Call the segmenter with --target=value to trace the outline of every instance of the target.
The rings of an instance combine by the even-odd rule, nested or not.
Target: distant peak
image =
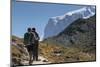
[[[90,12],[91,15],[92,13],[92,17],[95,13],[95,6],[88,6],[86,7],[85,5],[85,7],[75,10],[67,12],[66,14],[59,16],[51,17],[51,19],[55,19],[57,22],[57,20],[61,20],[66,17],[68,16],[68,17],[73,15],[74,14],[81,14],[84,15],[82,14],[86,12]],[[83,17],[84,19],[84,16]],[[86,17],[85,16],[85,18],[86,18]]]
[[[58,34],[68,26],[73,22],[78,19],[81,18],[82,19],[86,19],[90,18],[90,17],[95,15],[95,6],[84,6],[84,7],[79,9],[68,12],[63,15],[59,16],[51,17],[48,22],[48,23],[45,28],[44,34],[44,38],[45,38],[57,35]]]

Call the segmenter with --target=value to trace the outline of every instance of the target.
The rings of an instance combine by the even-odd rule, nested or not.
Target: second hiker
[[[38,52],[39,42],[39,38],[40,40],[38,33],[37,33],[35,28],[32,28],[32,34],[34,35],[33,40],[32,40],[34,44],[34,48],[33,59],[37,61],[39,60],[38,57]]]

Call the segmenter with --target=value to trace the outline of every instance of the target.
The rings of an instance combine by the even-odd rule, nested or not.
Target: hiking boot
[[[36,61],[41,61],[41,59],[36,59]]]
[[[31,61],[33,60],[29,61],[29,65],[32,65],[33,61]]]

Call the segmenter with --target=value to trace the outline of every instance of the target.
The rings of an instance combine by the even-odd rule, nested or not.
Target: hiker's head
[[[34,28],[32,28],[33,33],[36,29]]]
[[[28,28],[27,31],[30,32],[31,32],[31,28]]]

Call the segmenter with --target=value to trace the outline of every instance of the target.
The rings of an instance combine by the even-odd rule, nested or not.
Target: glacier
[[[44,30],[44,35],[43,39],[53,36],[55,36],[65,29],[66,27],[76,20],[80,18],[85,19],[87,19],[92,16],[95,15],[95,6],[86,6],[80,9],[68,12],[65,14],[61,16],[51,17],[48,21],[48,22]]]

